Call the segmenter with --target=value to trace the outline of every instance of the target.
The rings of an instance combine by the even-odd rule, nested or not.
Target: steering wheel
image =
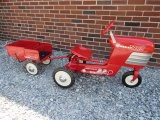
[[[110,28],[111,28],[114,23],[114,19],[112,22],[111,21],[107,27],[106,25],[106,28],[101,32],[101,36],[102,36],[107,32],[108,32]]]

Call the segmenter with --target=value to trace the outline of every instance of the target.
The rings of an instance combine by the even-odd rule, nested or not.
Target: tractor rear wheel
[[[72,72],[68,69],[64,67],[63,67],[56,69],[53,73],[53,78],[56,84],[61,87],[64,88],[68,88],[72,86],[73,86],[74,82],[75,84],[75,79],[73,73],[74,72]]]

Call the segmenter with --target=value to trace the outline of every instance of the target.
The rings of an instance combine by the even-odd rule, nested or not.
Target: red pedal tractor
[[[66,67],[56,69],[53,73],[53,78],[56,84],[61,87],[66,88],[70,87],[74,84],[75,80],[73,73],[75,72],[89,74],[101,75],[110,76],[115,76],[118,71],[121,67],[122,66],[129,67],[133,68],[133,71],[130,71],[123,74],[122,79],[122,83],[126,86],[131,88],[136,87],[140,85],[142,80],[141,76],[139,74],[139,70],[143,68],[147,63],[150,58],[151,57],[154,50],[154,44],[151,40],[144,38],[137,37],[119,36],[115,36],[110,30],[110,35],[109,42],[112,47],[112,51],[110,56],[108,60],[104,60],[92,59],[91,57],[93,52],[89,49],[85,48],[81,46],[76,46],[71,49],[71,53],[73,53],[69,55],[69,63],[64,66]],[[113,21],[101,32],[101,36],[102,36],[107,32],[108,32],[111,27],[114,23],[114,21]]]

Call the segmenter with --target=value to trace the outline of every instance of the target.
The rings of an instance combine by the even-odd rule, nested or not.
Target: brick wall
[[[0,39],[3,40],[33,39],[52,43],[55,50],[63,50],[68,51],[75,45],[80,44],[93,50],[94,56],[101,57],[108,57],[111,50],[109,43],[107,43],[108,33],[104,37],[100,37],[100,33],[111,20],[115,20],[115,24],[112,29],[116,35],[136,36],[145,37],[150,39],[154,41],[155,45],[155,51],[148,65],[155,67],[160,67],[160,0],[89,0],[76,1],[74,0],[20,0],[0,0]]]

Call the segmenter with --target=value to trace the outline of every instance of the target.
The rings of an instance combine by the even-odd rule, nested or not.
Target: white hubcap
[[[27,71],[31,74],[34,75],[38,73],[38,69],[37,68],[34,64],[30,63],[29,62],[26,66]]]
[[[71,77],[70,76],[67,72],[63,71],[58,71],[55,75],[55,79],[58,84],[62,86],[66,86],[70,85],[71,81]]]
[[[128,75],[130,76],[126,77],[125,81],[126,83],[127,84],[131,86],[136,85],[138,82],[138,78],[132,82],[133,76],[134,75]]]

